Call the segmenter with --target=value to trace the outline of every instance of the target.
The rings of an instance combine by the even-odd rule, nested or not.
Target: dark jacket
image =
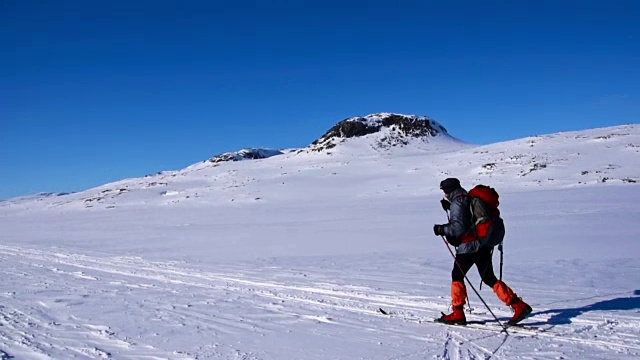
[[[466,190],[462,188],[458,188],[449,194],[449,200],[451,203],[449,215],[449,223],[444,226],[443,231],[446,237],[454,243],[459,243],[465,234],[467,234],[472,228],[472,216],[470,208],[470,198],[468,195]],[[480,248],[480,243],[477,239],[469,242],[461,243],[456,247],[457,254],[465,254],[477,252]]]

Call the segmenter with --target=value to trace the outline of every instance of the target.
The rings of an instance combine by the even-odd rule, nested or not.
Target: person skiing
[[[452,275],[451,293],[453,312],[447,315],[443,314],[437,321],[449,324],[466,325],[466,319],[463,309],[467,295],[464,279],[467,272],[475,264],[484,283],[491,287],[498,298],[513,309],[514,314],[507,324],[513,325],[518,323],[532,312],[532,308],[519,297],[502,281],[497,279],[494,273],[492,261],[493,246],[483,246],[474,234],[470,206],[470,197],[457,178],[447,178],[440,183],[440,188],[443,192],[445,199],[440,200],[444,210],[450,212],[449,223],[440,225],[434,225],[433,229],[435,236],[444,236],[448,243],[456,247],[456,252]]]

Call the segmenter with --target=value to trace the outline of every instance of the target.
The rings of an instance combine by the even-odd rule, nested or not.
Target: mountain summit
[[[346,153],[357,154],[366,154],[403,147],[415,149],[422,151],[437,151],[453,149],[459,149],[468,145],[450,136],[445,128],[436,121],[424,116],[408,115],[393,113],[377,113],[361,117],[351,117],[337,123],[322,136],[306,147],[298,149],[291,149],[292,152],[301,153],[309,152],[332,153],[328,150],[338,147]],[[273,149],[249,148],[234,152],[228,152],[217,155],[203,162],[218,164],[233,161],[263,159],[289,152]],[[433,140],[436,136],[440,138],[437,144]]]
[[[353,117],[345,119],[334,126],[321,137],[313,142],[308,149],[315,151],[322,151],[334,148],[339,144],[354,138],[367,138],[374,149],[386,149],[406,146],[414,141],[423,142],[428,142],[429,138],[433,138],[440,135],[451,138],[445,128],[440,124],[430,118],[413,115],[407,115],[392,113],[378,113],[360,117]]]

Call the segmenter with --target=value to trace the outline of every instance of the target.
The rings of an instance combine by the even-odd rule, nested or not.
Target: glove
[[[462,244],[461,243],[460,238],[451,236],[446,236],[446,239],[448,243],[455,247],[457,247]]]
[[[451,204],[448,200],[444,199],[441,199],[440,201],[441,205],[444,210],[445,211],[449,211]]]
[[[433,228],[434,234],[437,236],[445,235],[444,232],[444,225],[440,225],[436,224]]]

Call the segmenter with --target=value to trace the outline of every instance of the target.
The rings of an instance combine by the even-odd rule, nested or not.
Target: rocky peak
[[[268,149],[250,148],[252,149],[243,149],[236,152],[229,152],[220,154],[213,157],[207,160],[207,161],[215,164],[223,162],[246,160],[251,160],[268,158],[274,156],[283,154],[281,151]]]
[[[422,117],[414,115],[406,115],[390,113],[380,113],[364,116],[366,117],[354,117],[343,120],[337,124],[321,137],[311,144],[310,149],[314,151],[321,151],[335,147],[339,143],[347,139],[357,137],[363,137],[371,134],[380,133],[380,136],[375,139],[376,147],[383,148],[389,148],[395,146],[403,146],[408,144],[411,139],[433,137],[439,134],[447,134],[447,130],[441,125],[435,121],[427,117]]]

